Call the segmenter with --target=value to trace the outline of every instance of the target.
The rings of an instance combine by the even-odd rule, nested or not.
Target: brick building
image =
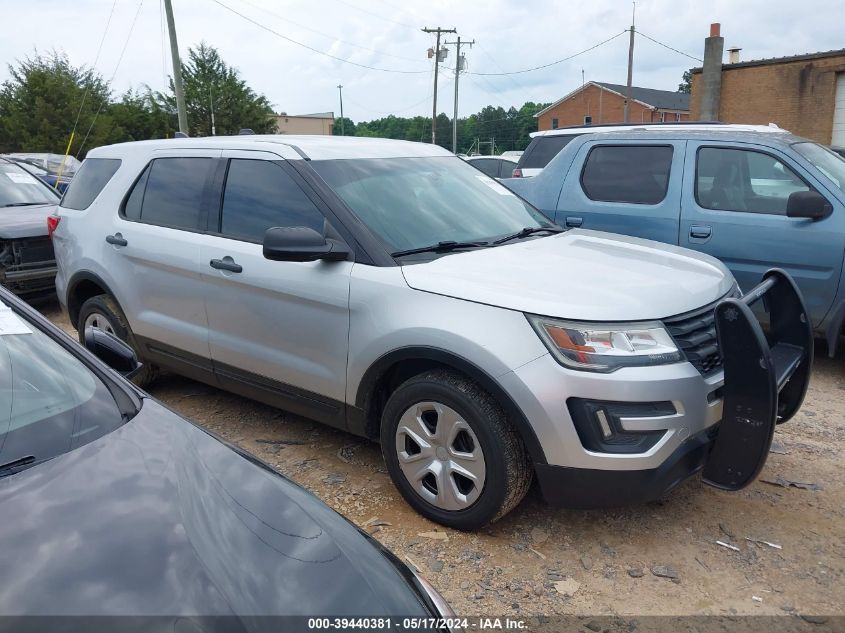
[[[720,93],[712,110],[718,113],[718,120],[731,123],[766,124],[771,122],[794,133],[826,144],[845,145],[845,49],[786,57],[722,64]],[[694,68],[692,72],[691,116],[694,121],[703,118],[702,114],[703,68]]]
[[[284,112],[278,115],[275,115],[276,125],[275,133],[280,134],[326,135],[333,135],[334,116],[333,112],[329,112],[299,115],[289,115]]]
[[[534,115],[538,118],[538,130],[546,130],[589,123],[593,125],[624,122],[624,107],[626,86],[611,83],[590,81]],[[633,123],[648,122],[672,122],[689,120],[689,94],[632,86],[629,108],[629,121]]]

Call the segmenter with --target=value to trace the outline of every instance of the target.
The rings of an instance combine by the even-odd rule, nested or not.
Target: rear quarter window
[[[524,153],[521,157],[517,166],[518,168],[535,169],[542,169],[570,142],[579,135],[554,135],[552,136],[538,136],[533,139]]]
[[[83,210],[87,209],[114,175],[122,163],[120,159],[87,158],[84,162],[66,190],[61,202],[61,207],[78,210]]]

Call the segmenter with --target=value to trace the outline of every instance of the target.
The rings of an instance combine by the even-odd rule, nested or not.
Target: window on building
[[[203,190],[213,165],[212,158],[162,158],[153,160],[136,182],[124,206],[123,213],[124,217],[145,223],[174,228],[190,230],[199,230],[200,226]]]
[[[598,145],[590,151],[582,173],[581,181],[584,194],[594,201],[616,202],[653,205],[659,203],[665,198],[668,186],[673,150],[672,146],[606,146]]]
[[[703,147],[698,152],[696,171],[696,198],[699,205],[709,209],[785,215],[789,194],[798,191],[811,191],[810,187],[792,170],[771,154],[751,150],[727,148]]]
[[[681,113],[676,113],[675,116],[675,121],[677,122],[681,121]]]
[[[558,129],[559,125],[559,121],[558,118],[552,118],[552,129]]]
[[[324,216],[293,179],[280,165],[269,161],[241,159],[232,159],[227,174],[221,217],[220,232],[226,236],[253,242],[262,242],[267,229],[274,227],[307,227],[323,233]]]
[[[660,121],[661,123],[665,123],[666,121],[666,114],[665,112],[661,112],[660,115]]]

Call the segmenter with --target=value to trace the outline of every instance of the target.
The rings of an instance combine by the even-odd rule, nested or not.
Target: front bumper
[[[551,505],[581,509],[630,505],[660,499],[685,480],[699,471],[704,467],[716,434],[714,428],[689,438],[657,468],[629,471],[576,468],[538,464],[534,467],[544,500]]]
[[[764,465],[776,423],[788,421],[801,405],[809,380],[813,348],[812,330],[801,295],[791,278],[781,270],[768,271],[760,284],[741,299],[726,298],[713,310],[720,352],[724,360],[724,370],[704,377],[689,363],[622,369],[607,375],[576,371],[562,367],[548,354],[499,378],[530,422],[545,453],[546,462],[535,467],[545,497],[553,502],[583,507],[642,501],[659,497],[690,475],[703,469],[703,482],[722,489],[737,490],[751,483]],[[663,435],[644,452],[612,452],[586,449],[566,404],[569,398],[629,404],[671,403],[675,413],[667,406],[655,417],[620,417],[622,432],[646,431]],[[771,330],[766,337],[749,306],[765,296],[771,316]]]

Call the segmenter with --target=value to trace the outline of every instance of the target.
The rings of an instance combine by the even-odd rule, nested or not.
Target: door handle
[[[107,235],[105,239],[107,243],[112,245],[119,246],[127,246],[128,244],[127,240],[123,238],[122,234],[119,232],[113,235]]]
[[[568,216],[565,220],[565,226],[572,228],[576,228],[581,227],[583,223],[583,217]]]
[[[235,263],[232,258],[228,256],[222,259],[214,259],[210,260],[210,266],[215,269],[227,271],[235,273],[241,273],[243,269],[241,265]]]
[[[689,233],[690,237],[698,239],[710,238],[712,230],[710,226],[692,225],[690,228]]]

